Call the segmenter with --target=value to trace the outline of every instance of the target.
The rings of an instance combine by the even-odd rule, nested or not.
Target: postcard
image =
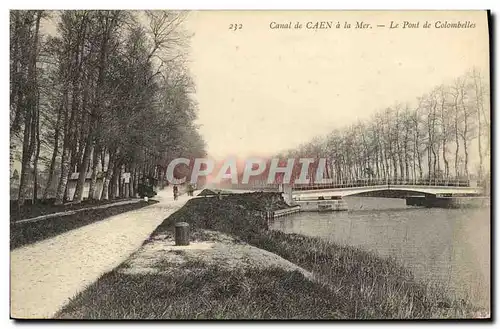
[[[10,10],[10,317],[16,319],[200,320],[204,319],[347,320],[491,319],[491,166],[490,13],[486,11],[338,11]]]

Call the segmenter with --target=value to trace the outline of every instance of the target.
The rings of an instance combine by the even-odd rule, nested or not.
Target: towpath
[[[138,249],[156,227],[167,217],[181,207],[190,198],[185,194],[181,195],[178,200],[174,201],[171,187],[160,191],[155,198],[159,203],[136,210],[120,214],[92,224],[70,231],[49,239],[11,251],[11,318],[51,318],[72,297],[95,281],[103,274],[111,270],[128,258],[131,253]]]

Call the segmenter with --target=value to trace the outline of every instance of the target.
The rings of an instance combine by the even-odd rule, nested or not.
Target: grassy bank
[[[334,300],[328,297],[323,287],[308,280],[300,272],[290,272],[279,268],[263,269],[256,268],[246,271],[220,269],[216,266],[208,266],[194,262],[182,264],[183,275],[158,275],[154,274],[128,275],[115,270],[105,275],[57,315],[58,318],[85,319],[302,319],[341,318],[342,314],[337,311]]]
[[[36,204],[32,204],[26,201],[25,205],[18,207],[17,201],[11,199],[10,206],[10,220],[11,222],[29,218],[61,212],[77,210],[92,207],[110,204],[127,200],[132,200],[129,198],[121,198],[123,199],[103,200],[84,200],[80,203],[68,203],[61,205],[54,205],[55,199],[39,200]]]
[[[311,319],[372,319],[465,318],[475,317],[479,311],[465,301],[451,300],[439,287],[415,280],[410,272],[395,262],[355,248],[341,246],[316,238],[267,230],[267,223],[259,212],[284,208],[283,200],[275,195],[264,193],[230,195],[220,200],[216,198],[192,199],[185,206],[162,223],[145,243],[143,249],[153,245],[159,245],[155,255],[186,256],[186,251],[165,249],[160,242],[172,237],[173,223],[180,221],[189,222],[193,231],[192,241],[204,240],[198,234],[206,229],[226,233],[234,237],[233,250],[239,244],[249,244],[280,256],[313,275],[312,279],[296,270],[257,265],[248,260],[249,267],[238,267],[230,269],[203,262],[208,254],[201,250],[199,258],[177,263],[170,261],[158,261],[147,266],[155,268],[155,272],[134,273],[126,270],[128,262],[107,274],[78,296],[57,315],[61,318],[175,318],[239,318],[288,319],[292,318]],[[136,259],[151,260],[149,255]],[[227,264],[225,259],[220,265]]]
[[[315,237],[308,237],[296,234],[287,234],[277,231],[268,231],[266,221],[260,216],[259,211],[280,209],[283,205],[278,201],[272,202],[262,194],[256,197],[243,194],[228,197],[222,200],[200,199],[192,200],[158,227],[152,236],[158,235],[172,230],[172,225],[179,221],[189,222],[192,227],[210,229],[233,234],[255,246],[274,253],[314,273],[335,292],[332,296],[339,301],[339,311],[351,318],[420,318],[443,317],[470,317],[476,310],[465,301],[458,301],[447,298],[445,292],[434,284],[418,282],[409,271],[393,260],[385,259],[366,251],[351,247],[338,245]],[[267,203],[259,201],[259,197],[267,199]],[[255,208],[248,208],[252,204]],[[258,211],[247,211],[253,209]]]
[[[44,240],[74,229],[99,221],[118,214],[138,209],[158,202],[151,200],[147,202],[142,201],[135,203],[115,206],[107,208],[83,210],[74,214],[58,217],[53,217],[34,222],[30,222],[15,224],[11,224],[10,229],[10,248],[11,250],[22,246]]]

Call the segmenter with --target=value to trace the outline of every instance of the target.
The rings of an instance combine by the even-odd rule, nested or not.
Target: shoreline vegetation
[[[391,319],[472,318],[487,317],[489,313],[472,305],[466,300],[456,300],[449,297],[444,289],[435,284],[416,280],[410,271],[399,265],[396,260],[382,258],[373,253],[311,237],[268,230],[268,223],[262,213],[288,207],[279,193],[256,192],[252,193],[225,195],[221,198],[195,198],[188,201],[185,206],[163,221],[138,250],[130,258],[73,298],[55,317],[62,319]],[[173,231],[175,222],[189,222],[191,231],[191,242],[189,246],[175,246]],[[210,195],[209,191],[203,191],[203,195]]]

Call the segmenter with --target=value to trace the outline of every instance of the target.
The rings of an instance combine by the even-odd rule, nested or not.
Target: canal
[[[404,199],[373,198],[369,197],[345,197],[350,210],[346,212],[332,212],[326,213],[306,212],[275,220],[272,225],[272,229],[318,237],[338,243],[357,247],[374,252],[383,257],[392,257],[411,270],[418,280],[438,282],[448,290],[450,294],[460,298],[469,298],[474,304],[490,309],[490,208],[468,209],[457,209],[419,208],[407,206]]]

